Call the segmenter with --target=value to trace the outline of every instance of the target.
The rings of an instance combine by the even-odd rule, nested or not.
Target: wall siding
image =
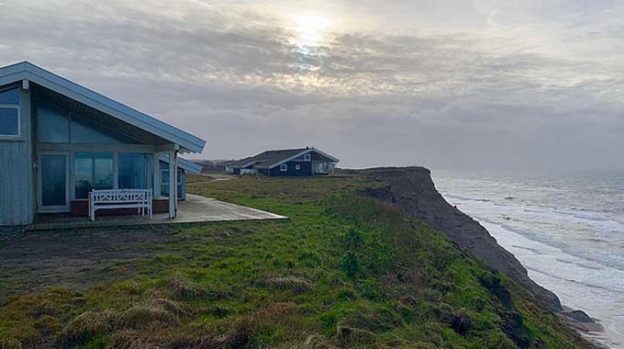
[[[311,162],[297,161],[288,161],[287,164],[287,171],[281,171],[279,166],[270,169],[270,176],[311,176],[312,174]],[[296,170],[296,165],[300,165],[300,170]]]
[[[32,144],[30,94],[27,90],[21,92],[20,110],[22,141],[6,141],[0,140],[0,225],[18,225],[29,224],[33,222],[34,203],[33,199],[34,195],[33,163],[32,156],[33,151]]]

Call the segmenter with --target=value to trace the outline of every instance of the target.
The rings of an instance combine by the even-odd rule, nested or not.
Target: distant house
[[[154,202],[148,202],[155,212],[168,213],[172,219],[177,213],[177,197],[184,197],[183,186],[184,174],[198,169],[177,157],[181,153],[200,153],[206,142],[190,134],[27,62],[23,62],[0,68],[0,225],[22,225],[32,223],[36,215],[44,213],[71,213],[77,215],[86,215],[90,209],[88,198],[92,190],[109,190],[117,195],[121,190],[148,193]]]
[[[261,174],[269,176],[308,176],[332,174],[339,160],[332,156],[313,147],[304,148],[266,151],[260,154],[229,163],[225,165],[225,172],[233,174]]]

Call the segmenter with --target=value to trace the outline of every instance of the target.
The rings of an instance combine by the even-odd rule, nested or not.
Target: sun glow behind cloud
[[[317,47],[322,45],[327,41],[329,32],[333,24],[329,17],[313,15],[297,15],[292,19],[295,36],[292,40],[292,43],[300,47]]]
[[[329,17],[322,15],[315,15],[305,14],[303,15],[294,15],[291,19],[291,25],[292,36],[288,43],[294,46],[297,54],[297,61],[291,67],[309,71],[315,71],[320,69],[322,65],[322,58],[325,54],[325,51],[331,47],[331,36],[334,23]]]

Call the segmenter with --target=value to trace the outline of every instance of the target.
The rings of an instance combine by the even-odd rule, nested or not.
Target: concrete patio
[[[154,214],[152,218],[140,216],[106,216],[96,217],[96,221],[92,222],[88,217],[78,217],[62,214],[49,214],[37,216],[35,223],[25,229],[30,231],[64,229],[99,227],[124,226],[166,224],[197,223],[227,221],[258,220],[274,220],[287,219],[287,217],[256,209],[224,202],[196,195],[187,194],[186,200],[178,202],[178,211],[176,219],[169,219],[167,214]]]

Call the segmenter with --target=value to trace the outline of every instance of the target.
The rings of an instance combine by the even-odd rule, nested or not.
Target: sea
[[[593,339],[611,348],[624,348],[624,171],[541,171],[533,170],[511,171],[468,171],[432,170],[432,175],[437,188],[447,201],[480,222],[501,245],[515,256],[527,269],[530,277],[539,284],[557,294],[564,306],[582,310],[600,323],[605,330],[600,333],[588,333]]]

